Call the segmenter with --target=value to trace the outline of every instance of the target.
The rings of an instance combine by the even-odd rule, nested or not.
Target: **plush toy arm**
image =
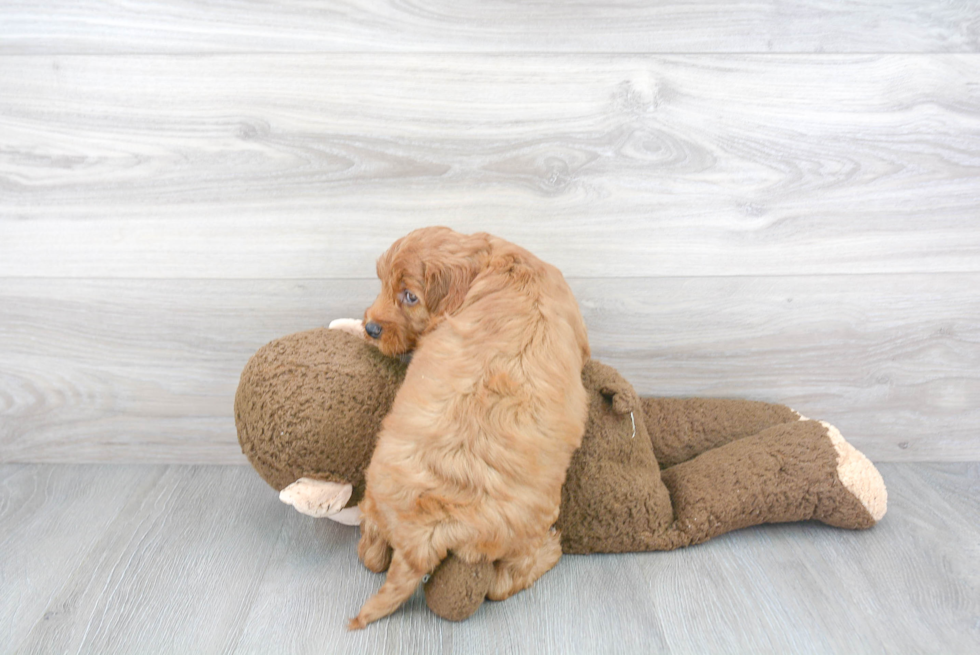
[[[736,440],[756,434],[768,428],[785,423],[798,421],[802,418],[796,411],[782,405],[753,401],[697,398],[685,399],[663,398],[643,398],[641,401],[644,419],[656,457],[662,469],[690,460],[703,453]]]

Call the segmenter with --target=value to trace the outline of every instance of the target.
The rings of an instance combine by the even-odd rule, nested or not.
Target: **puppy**
[[[559,271],[518,246],[487,234],[463,235],[444,227],[422,228],[395,242],[376,264],[383,289],[364,317],[366,337],[391,356],[414,351],[406,377],[382,426],[366,477],[359,556],[371,571],[389,571],[380,591],[366,602],[348,627],[358,629],[393,612],[412,595],[421,580],[453,550],[464,562],[493,561],[496,573],[488,596],[499,601],[529,586],[560,559],[559,534],[552,529],[558,517],[561,490],[573,451],[580,445],[587,414],[587,399],[580,372],[590,355],[585,325],[572,292]]]

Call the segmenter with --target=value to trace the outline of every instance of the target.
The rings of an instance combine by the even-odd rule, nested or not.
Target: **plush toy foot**
[[[845,489],[856,498],[867,512],[872,524],[876,523],[886,514],[887,504],[887,491],[881,475],[867,457],[846,441],[836,427],[826,422],[821,421],[837,454],[837,475]],[[841,527],[851,527],[854,519],[844,516],[836,516],[836,511],[825,517],[820,517],[824,522]]]
[[[330,322],[327,328],[346,332],[354,336],[363,337],[365,334],[362,321],[357,319],[343,318],[345,319],[336,319]]]
[[[431,611],[445,619],[453,621],[461,621],[472,615],[482,605],[495,575],[494,565],[488,561],[469,564],[451,552],[434,571],[424,586],[426,602]]]
[[[352,484],[340,484],[303,477],[286,487],[280,492],[280,500],[285,503],[291,505],[301,513],[318,518],[333,517],[341,512],[351,497],[352,491]]]

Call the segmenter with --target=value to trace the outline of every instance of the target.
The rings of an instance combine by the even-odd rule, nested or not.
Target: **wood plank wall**
[[[875,460],[977,460],[980,449],[980,11],[972,2],[800,1],[521,3],[488,1],[279,3],[181,1],[112,3],[86,1],[0,4],[0,462],[241,462],[231,412],[238,373],[253,351],[272,338],[360,313],[377,292],[373,260],[396,237],[426,223],[493,232],[522,244],[562,268],[581,301],[596,357],[614,365],[645,395],[740,397],[788,403],[809,416],[828,419]]]

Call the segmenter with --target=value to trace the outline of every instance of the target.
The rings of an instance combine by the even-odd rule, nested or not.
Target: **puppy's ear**
[[[424,263],[425,304],[431,315],[452,314],[460,308],[473,281],[479,273],[480,267],[476,260],[466,257],[456,257],[448,261],[429,261]]]

